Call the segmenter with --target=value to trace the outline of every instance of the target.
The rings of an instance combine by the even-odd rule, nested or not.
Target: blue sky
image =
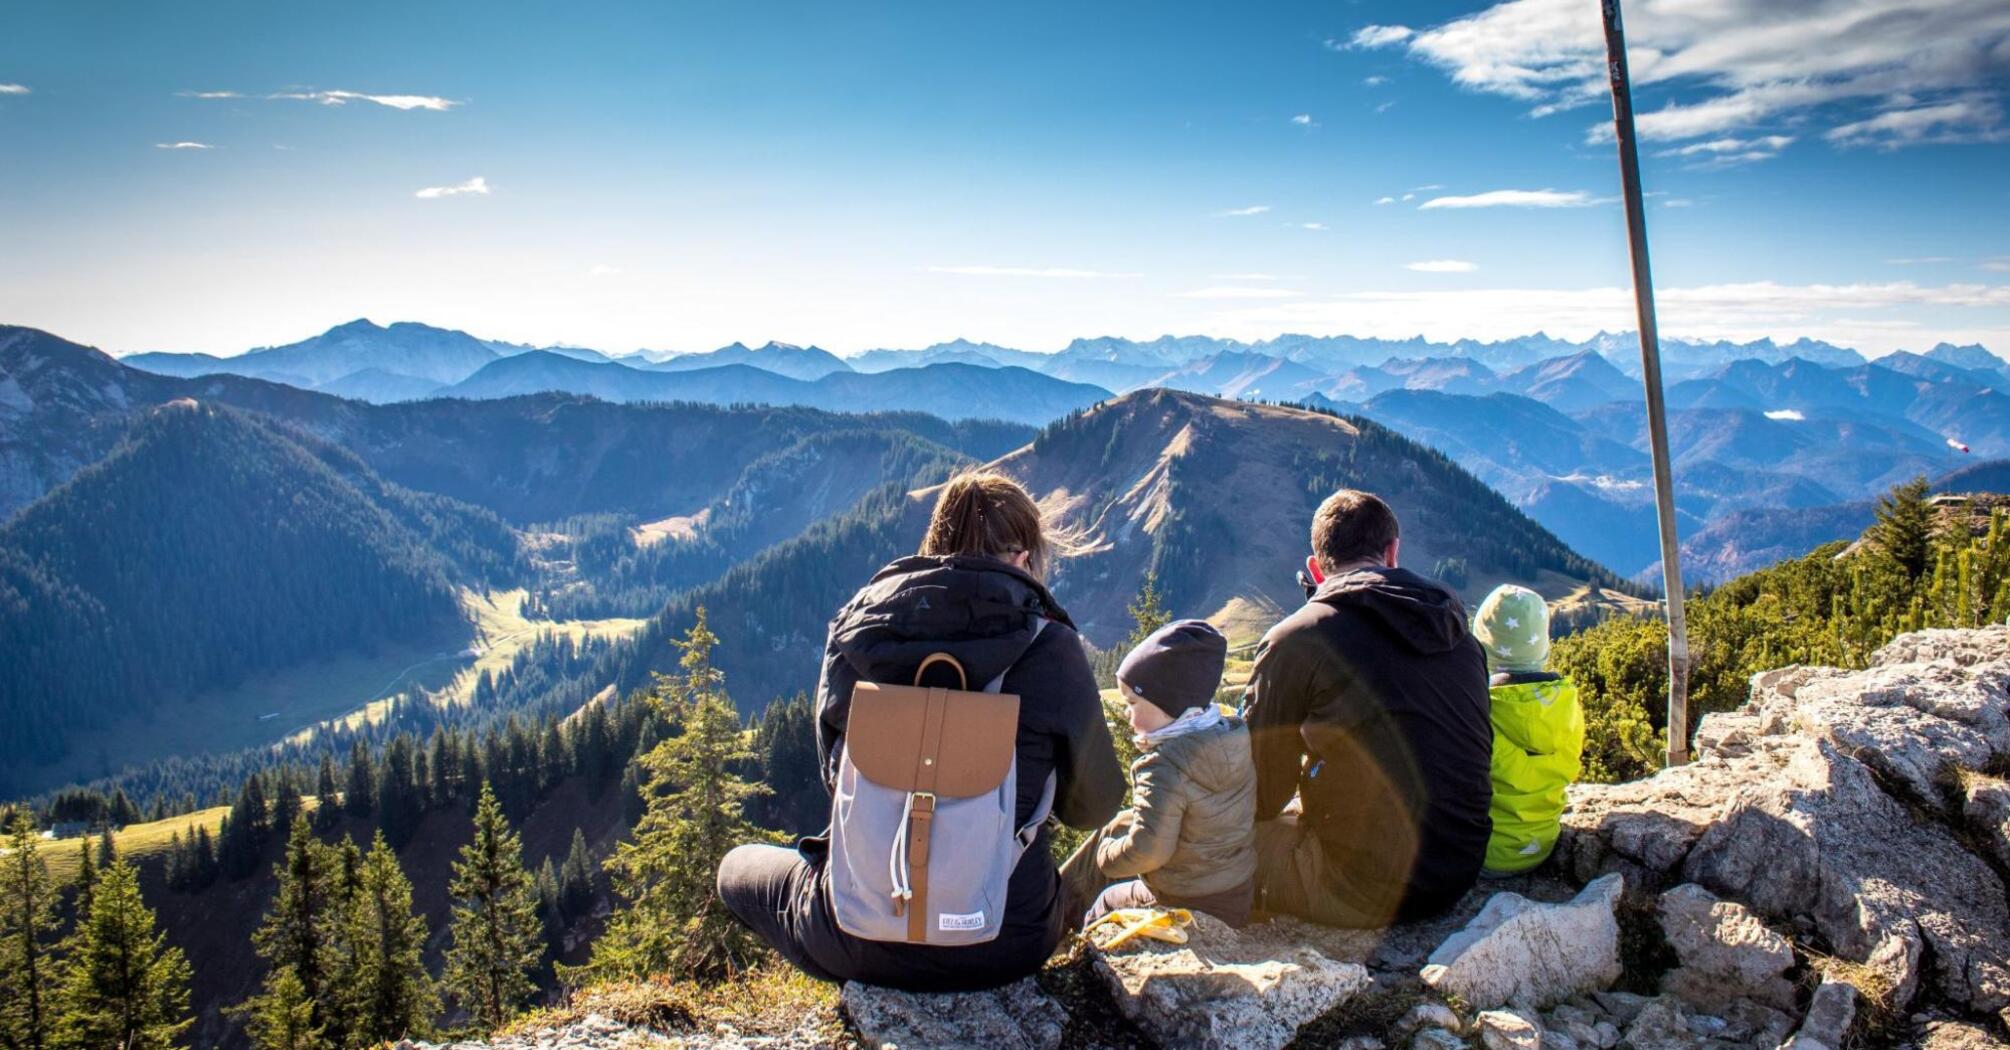
[[[1599,73],[1597,4],[1588,0],[1512,0],[1498,4],[664,4],[36,5],[14,9],[0,46],[0,321],[32,324],[118,352],[156,349],[226,351],[293,340],[354,317],[429,321],[509,340],[688,350],[772,338],[850,350],[968,337],[1045,350],[1082,335],[1333,333],[1496,338],[1537,329],[1577,336],[1630,323],[1623,227]],[[2010,8],[1996,0],[1666,1],[1629,10],[1664,331],[1706,337],[1820,336],[1875,352],[1950,339],[2010,351]]]

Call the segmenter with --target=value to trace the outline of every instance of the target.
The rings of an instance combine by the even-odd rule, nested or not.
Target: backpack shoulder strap
[[[1051,814],[1057,792],[1057,773],[1050,772],[1045,782],[1041,796],[1027,822],[1016,831],[1015,835],[1018,845],[1018,853],[1022,855],[1036,840],[1039,829]],[[983,688],[987,692],[1000,692],[1005,677],[1013,665],[1009,666]],[[1045,616],[1036,616],[1032,638],[1029,642],[1028,651],[1037,640],[1048,622]]]

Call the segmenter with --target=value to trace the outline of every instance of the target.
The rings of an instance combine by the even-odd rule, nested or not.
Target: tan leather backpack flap
[[[848,717],[845,744],[859,773],[875,783],[897,790],[929,793],[952,798],[972,798],[997,789],[1010,769],[1015,749],[1020,699],[1018,695],[860,682],[856,685]]]

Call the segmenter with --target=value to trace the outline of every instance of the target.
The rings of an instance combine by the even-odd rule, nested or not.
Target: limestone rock
[[[1968,846],[1995,811],[1995,792],[1972,772],[2010,760],[2010,628],[1916,632],[1892,640],[1863,671],[1790,667],[1754,676],[1751,702],[1739,712],[1708,715],[1697,735],[1703,749],[1695,762],[1631,784],[1572,788],[1559,855],[1578,877],[1620,870],[1653,886],[1689,880],[1777,922],[1815,934],[1842,957],[1877,969],[1896,989],[1893,1006],[1905,1007],[1923,979],[1947,1000],[1985,1016],[2010,1009],[2010,906],[1998,871]],[[1971,792],[1958,800],[1946,789],[1965,780]]]
[[[1977,1024],[1957,1020],[1933,1019],[1917,1025],[1914,1041],[1919,1050],[2006,1050],[2010,1045]]]
[[[393,1044],[392,1050],[597,1050],[619,1046],[636,1050],[670,1050],[673,1044],[659,1033],[626,1025],[600,1014],[590,1014],[559,1026],[543,1027],[501,1038],[489,1043],[461,1042],[446,1044],[434,1044],[407,1040]]]
[[[1824,981],[1816,990],[1800,1027],[1785,1046],[1793,1050],[1842,1050],[1846,1036],[1855,1016],[1857,993],[1854,987],[1842,982]]]
[[[1517,1011],[1505,1009],[1483,1011],[1476,1019],[1475,1024],[1484,1050],[1542,1050],[1545,1044],[1543,1030],[1537,1022]]]
[[[1633,993],[1617,991],[1592,993],[1591,1000],[1597,1004],[1601,1010],[1622,1027],[1631,1023],[1651,1000],[1647,997]]]
[[[1497,893],[1466,928],[1445,941],[1430,957],[1420,976],[1440,993],[1454,994],[1477,1008],[1491,1008],[1516,1000],[1543,1006],[1609,986],[1621,973],[1618,945],[1619,929],[1613,909],[1624,887],[1622,877],[1613,874],[1592,882],[1574,899],[1564,904],[1540,904],[1514,893]]]
[[[1992,625],[1974,629],[1930,629],[1900,635],[1873,654],[1872,662],[1877,665],[1945,661],[1962,667],[2002,660],[2010,656],[2010,625]]]
[[[979,992],[913,993],[854,982],[846,984],[841,994],[841,1005],[869,1047],[938,1048],[945,1050],[1058,1050],[1067,1021],[1066,1008],[1045,993],[1030,976],[1000,989]]]
[[[1620,1034],[1617,1028],[1603,1018],[1601,1011],[1569,1004],[1564,1004],[1557,1007],[1542,1019],[1546,1047],[1553,1047],[1558,1035],[1565,1036],[1579,1050],[1608,1050],[1618,1042]]]
[[[1703,1045],[1704,1040],[1690,1029],[1688,1011],[1677,1000],[1666,996],[1650,1000],[1626,1028],[1620,1046],[1626,1050],[1692,1050]]]
[[[1139,937],[1113,952],[1097,951],[1095,965],[1109,986],[1120,1013],[1162,1045],[1198,1048],[1250,1048],[1276,1050],[1292,1041],[1299,1027],[1347,1001],[1370,983],[1367,969],[1359,964],[1336,962],[1310,947],[1278,945],[1260,929],[1246,936],[1203,913],[1195,913],[1188,944],[1178,946]],[[1091,935],[1100,943],[1116,936],[1107,927]]]
[[[1425,1028],[1416,1033],[1409,1044],[1410,1050],[1465,1050],[1466,1045],[1460,1037],[1449,1031],[1441,1028]]]
[[[1963,785],[1964,816],[1971,831],[1984,843],[2000,865],[2010,869],[2010,782],[1979,774],[1968,774]]]
[[[1416,1005],[1397,1022],[1392,1031],[1399,1037],[1426,1028],[1434,1027],[1445,1029],[1455,1034],[1463,1031],[1463,1023],[1456,1012],[1443,1003],[1427,1001]]]
[[[1721,900],[1700,886],[1686,883],[1661,895],[1658,907],[1659,925],[1682,965],[1664,978],[1663,989],[1694,1005],[1708,1007],[1732,998],[1749,998],[1786,1009],[1794,1007],[1794,987],[1781,976],[1796,961],[1789,941],[1769,928],[1741,904]]]
[[[1897,990],[1896,1006],[1908,1002],[1918,980],[1917,963],[1922,948],[1930,947],[1940,991],[1951,999],[1991,1013],[2010,1005],[2010,909],[2002,883],[1986,863],[1966,851],[1943,826],[1915,820],[1905,807],[1884,793],[1868,768],[1825,740],[1804,741],[1778,778],[1742,788],[1722,819],[1700,838],[1683,865],[1684,876],[1779,919],[1806,917],[1840,955],[1883,968]]]
[[[1747,999],[1741,999],[1721,1009],[1729,1027],[1725,1038],[1755,1046],[1777,1048],[1795,1029],[1798,1018],[1798,1008],[1789,1007],[1790,1012]]]
[[[2005,693],[2010,687],[2010,662],[1963,666],[1943,661],[1884,665],[1858,671],[1803,667],[1767,673],[1756,678],[1751,703],[1762,711],[1776,711],[1802,735],[1829,740],[1900,789],[1912,802],[1943,810],[1946,802],[1939,785],[1953,781],[1956,770],[1985,768],[1997,757],[2010,756],[2010,708]]]

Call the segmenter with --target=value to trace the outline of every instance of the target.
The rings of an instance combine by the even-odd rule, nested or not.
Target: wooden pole
[[[1669,672],[1666,763],[1671,766],[1688,762],[1688,647],[1662,375],[1641,181],[1620,0],[1601,0],[1616,140],[1621,171],[1649,431],[1662,566],[1667,609]]]

